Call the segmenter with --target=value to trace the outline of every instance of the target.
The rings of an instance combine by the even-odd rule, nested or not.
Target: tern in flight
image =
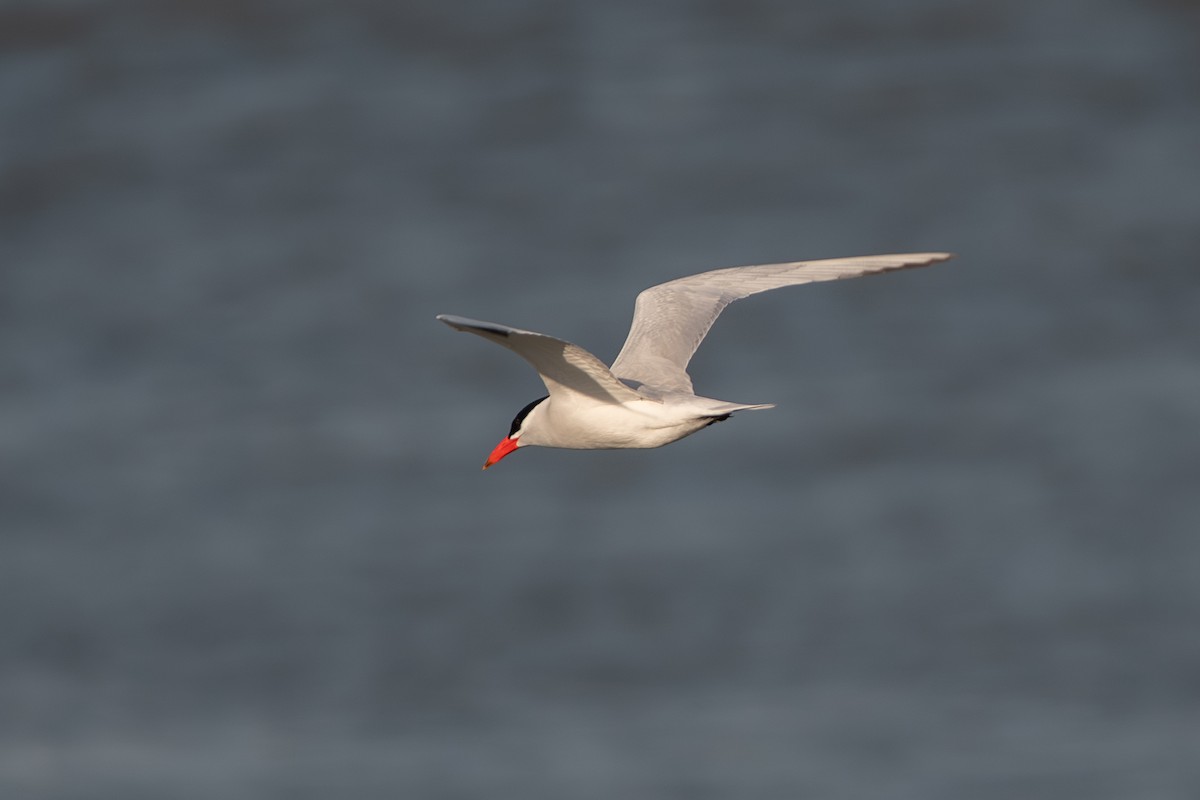
[[[533,446],[579,449],[654,448],[669,444],[740,411],[771,408],[772,404],[745,404],[713,399],[695,394],[686,366],[722,310],[733,301],[766,291],[799,284],[849,278],[935,264],[951,258],[951,253],[931,252],[842,258],[718,269],[674,280],[643,290],[636,299],[633,320],[624,346],[610,367],[579,346],[549,335],[451,315],[439,315],[437,319],[458,330],[473,333],[511,350],[534,366],[549,393],[520,409],[507,436],[491,452],[482,468],[486,469],[520,447]]]

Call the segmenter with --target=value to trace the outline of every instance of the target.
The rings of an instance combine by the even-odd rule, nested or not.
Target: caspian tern
[[[451,315],[439,315],[437,319],[457,330],[473,333],[510,349],[535,367],[549,394],[528,404],[515,417],[508,435],[493,449],[482,468],[486,469],[520,447],[535,446],[582,449],[653,448],[672,443],[739,411],[770,408],[774,405],[734,403],[696,395],[686,369],[690,359],[723,309],[732,302],[758,293],[787,286],[854,277],[928,265],[952,258],[950,253],[934,252],[841,258],[719,269],[673,280],[644,290],[637,296],[631,328],[622,349],[610,368],[580,346],[547,335]]]

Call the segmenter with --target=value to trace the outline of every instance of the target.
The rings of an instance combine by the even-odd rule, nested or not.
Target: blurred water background
[[[5,0],[0,6],[0,788],[3,798],[1055,798],[1196,798],[1200,784],[1200,6],[1190,0],[733,2],[114,0]],[[610,359],[620,347],[637,290],[683,274],[738,264],[933,248],[957,251],[957,261],[924,270],[774,293],[731,306],[692,364],[698,390],[721,399],[777,403],[659,451],[521,451],[485,474],[478,466],[541,384],[511,353],[435,323],[436,312],[473,316],[557,334]]]

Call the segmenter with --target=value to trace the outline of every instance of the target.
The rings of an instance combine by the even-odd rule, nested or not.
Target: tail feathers
[[[751,410],[762,410],[774,408],[776,404],[747,404],[725,403],[714,408],[712,416],[722,416],[726,417],[735,412]]]

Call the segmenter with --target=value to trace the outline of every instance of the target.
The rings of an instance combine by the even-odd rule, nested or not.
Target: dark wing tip
[[[457,330],[469,332],[481,331],[507,338],[510,334],[510,329],[504,326],[454,315],[441,314],[436,316],[436,319]]]

